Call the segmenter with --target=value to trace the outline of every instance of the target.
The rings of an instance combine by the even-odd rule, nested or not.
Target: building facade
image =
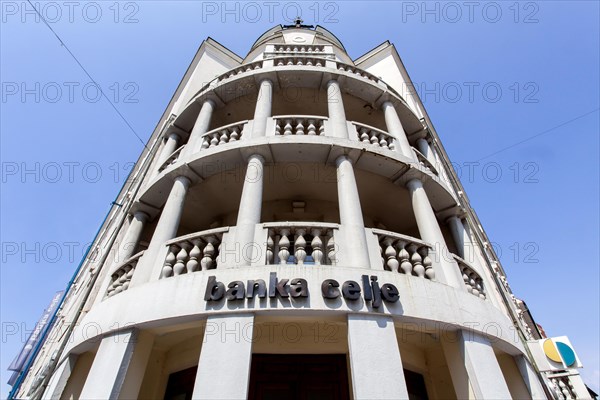
[[[540,370],[535,353],[542,337],[523,302],[513,296],[500,263],[458,179],[394,46],[386,42],[353,61],[337,38],[323,27],[303,26],[299,20],[295,25],[274,27],[259,38],[243,59],[210,38],[203,42],[69,287],[43,339],[14,384],[14,398],[83,399],[269,399],[273,398],[382,399],[510,399],[580,398],[589,396],[578,374],[554,359],[554,370]]]

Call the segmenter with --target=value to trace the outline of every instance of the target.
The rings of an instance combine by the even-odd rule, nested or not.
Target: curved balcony
[[[422,130],[422,123],[409,107],[404,97],[377,76],[359,68],[336,60],[334,55],[318,51],[308,52],[296,51],[292,49],[288,51],[269,54],[262,60],[254,61],[234,68],[219,75],[205,85],[190,98],[183,110],[174,121],[177,126],[185,127],[190,125],[193,121],[198,101],[203,98],[212,98],[219,102],[232,102],[239,97],[257,90],[257,82],[263,78],[267,78],[282,85],[291,84],[295,87],[320,87],[330,79],[336,79],[340,81],[348,92],[367,103],[375,104],[385,97],[399,106],[399,111],[403,118],[406,131],[409,135]]]
[[[340,232],[341,225],[333,223],[294,221],[260,223],[257,227],[253,245],[257,248],[252,257],[252,266],[281,266],[292,265],[312,268],[320,266],[343,267],[351,256],[344,234]],[[240,250],[234,245],[235,227],[222,227],[202,231],[178,237],[165,242],[166,254],[160,276],[150,280],[170,278],[192,273],[232,267],[238,262],[239,251],[234,258],[221,253],[223,248]],[[365,234],[375,240],[368,240],[369,246],[368,250],[371,260],[381,260],[364,266],[365,269],[382,270],[402,274],[415,279],[435,280],[434,266],[440,262],[433,254],[433,247],[420,239],[390,231],[373,228],[365,228]],[[111,297],[128,289],[139,259],[144,255],[144,250],[127,260],[114,271],[105,297]],[[472,266],[458,256],[451,254],[463,277],[467,291],[483,300],[486,299],[482,279]]]
[[[145,251],[141,251],[130,258],[120,265],[111,276],[111,279],[106,293],[106,297],[110,297],[128,289],[136,267],[139,260],[143,255]]]

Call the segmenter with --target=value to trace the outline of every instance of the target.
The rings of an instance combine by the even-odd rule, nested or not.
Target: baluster
[[[365,127],[361,127],[360,130],[360,138],[361,142],[366,143],[370,143],[369,132],[368,134],[369,130]]]
[[[296,238],[294,243],[296,263],[299,265],[303,265],[307,254],[306,249],[306,241],[304,237],[306,230],[303,228],[297,228],[296,231]]]
[[[203,251],[203,256],[200,263],[201,267],[203,271],[215,268],[214,263],[215,250],[214,245],[215,240],[214,237],[206,238],[207,243]]]
[[[391,137],[389,137],[388,140],[388,146],[389,150],[394,151],[396,150],[395,139]]]
[[[173,276],[173,266],[176,260],[176,255],[178,247],[175,245],[171,245],[168,253],[165,260],[165,263],[162,270],[161,277],[162,278]]]
[[[317,59],[316,62],[315,66],[320,67],[324,66],[323,65],[321,60],[319,59]]]
[[[396,273],[398,272],[400,263],[396,257],[397,255],[396,251],[393,246],[393,238],[389,237],[384,237],[383,243],[385,246],[385,250],[384,254],[386,260],[384,268]]]
[[[476,278],[475,274],[472,271],[469,275],[469,285],[470,285],[472,289],[471,293],[474,295],[479,297],[479,290],[477,289]]]
[[[325,128],[323,121],[324,120],[319,120],[319,124],[318,135],[323,137]]]
[[[114,287],[115,287],[114,294],[117,294],[123,291],[121,279],[123,277],[124,273],[125,272],[121,269],[120,268],[117,272],[117,279],[115,280]]]
[[[313,64],[312,59],[310,58],[308,58],[306,62],[307,67],[308,66],[312,66]]]
[[[216,133],[211,134],[211,139],[209,148],[210,147],[214,147],[218,145],[219,144],[218,133],[214,132]]]
[[[274,254],[274,242],[272,236],[272,232],[273,231],[269,230],[266,245],[266,264],[269,265],[273,264]]]
[[[125,281],[123,284],[123,290],[127,290],[129,286],[130,282],[134,272],[135,267],[132,265],[128,265],[125,269]]]
[[[420,255],[422,256],[422,263],[425,269],[425,276],[426,278],[431,280],[435,280],[435,272],[432,266],[432,261],[430,257],[429,256],[429,248],[425,246],[423,246],[418,250]]]
[[[275,135],[280,135],[282,134],[281,129],[282,131],[281,124],[281,120],[277,119],[276,121],[275,128]]]
[[[303,64],[302,58],[298,57],[297,60],[296,65],[300,66],[304,65]]]
[[[307,130],[308,130],[307,134],[310,135],[317,135],[315,123],[315,120],[313,119],[309,119],[308,122],[308,126]]]
[[[321,233],[321,228],[313,228],[311,232],[313,238],[311,242],[312,252],[312,257],[314,260],[315,265],[321,265],[323,258],[323,245],[322,241],[320,237]]]
[[[336,257],[337,248],[336,245],[333,232],[331,232],[329,238],[328,237],[326,248],[327,246],[327,258],[328,258],[331,265],[336,265],[337,262]]]
[[[379,140],[376,133],[373,131],[369,131],[370,141],[372,145],[379,146]]]
[[[404,274],[412,275],[412,265],[409,259],[410,255],[406,248],[407,242],[400,240],[397,244],[399,250],[398,253],[398,258],[400,262],[400,268]]]
[[[386,136],[384,133],[381,133],[379,136],[379,143],[380,147],[387,149],[388,149],[388,144]]]
[[[463,280],[465,285],[466,285],[467,289],[468,292],[471,293],[472,289],[470,286],[469,281],[469,279],[466,267],[463,266],[461,269],[462,275]]]
[[[189,248],[189,244],[185,242],[180,244],[181,248],[176,257],[176,262],[173,268],[173,272],[175,276],[187,273],[185,266],[188,256],[187,248]]]
[[[413,272],[417,277],[423,278],[424,276],[425,269],[422,264],[422,259],[421,255],[417,252],[417,245],[412,242],[409,246],[408,250],[411,255],[410,260],[413,266]]]
[[[210,142],[208,136],[204,136],[202,140],[202,144],[201,147],[202,149],[206,149],[210,147]]]
[[[286,119],[285,122],[284,130],[283,135],[291,135],[292,133],[292,124],[291,126],[292,120],[290,119]]]
[[[293,66],[294,64],[293,59],[291,58],[289,58],[287,64],[289,66]]]
[[[278,66],[284,66],[284,59],[280,58],[278,61],[277,67]]]
[[[290,255],[289,249],[290,243],[288,236],[290,234],[290,230],[283,227],[280,231],[281,237],[278,244],[279,246],[279,250],[278,257],[279,255],[280,264],[283,265],[287,264],[288,259]]]
[[[218,144],[220,145],[228,143],[229,139],[229,133],[228,129],[222,129],[221,132],[220,139]]]
[[[304,129],[304,127],[302,123],[303,121],[303,119],[297,119],[296,131],[295,134],[298,135],[303,135],[305,134]]]
[[[231,134],[230,132],[229,143],[234,142],[238,140],[240,136],[240,132],[239,134],[240,128],[237,126],[235,126],[231,128]]]
[[[189,259],[186,265],[187,272],[192,273],[190,272],[195,272],[199,270],[199,263],[198,259],[202,253],[200,247],[202,241],[198,238],[191,240],[193,247],[189,254]]]

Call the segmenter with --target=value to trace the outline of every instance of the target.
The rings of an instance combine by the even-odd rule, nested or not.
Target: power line
[[[552,131],[568,124],[600,110],[600,107],[595,109],[587,112],[546,130],[526,138],[518,142],[505,147],[490,154],[480,158],[475,161],[480,161],[487,158],[491,157],[499,153],[517,146],[533,139],[551,132]]]
[[[69,48],[50,25],[36,7],[32,4],[31,0],[27,0],[41,19],[50,30],[55,36],[60,43],[66,50],[71,56],[88,77],[96,86],[99,90],[101,94],[108,102],[137,138],[148,151],[149,150],[144,141],[138,134],[127,120],[106,95],[100,86]]]

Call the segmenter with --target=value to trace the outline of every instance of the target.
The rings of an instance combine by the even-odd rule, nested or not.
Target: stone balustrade
[[[562,400],[569,400],[578,398],[575,390],[573,386],[567,376],[549,376],[548,379],[555,394],[557,399]]]
[[[289,45],[275,45],[274,51],[282,53],[325,53],[326,49],[325,45]]]
[[[368,125],[356,122],[352,122],[356,128],[358,140],[363,143],[372,145],[378,147],[394,151],[396,148],[395,138],[386,132],[382,130],[372,127]]]
[[[161,274],[161,279],[198,271],[203,271],[217,268],[217,259],[224,232],[228,231],[228,227],[223,227],[195,233],[174,239],[166,243],[169,248]]]
[[[163,171],[171,165],[175,164],[179,158],[181,153],[181,152],[185,146],[181,146],[171,154],[163,164],[159,167],[158,171],[161,172]]]
[[[324,122],[328,118],[320,116],[277,116],[272,118],[275,120],[275,135],[278,136],[296,135],[323,136],[324,134]]]
[[[421,153],[420,151],[413,147],[412,148],[412,149],[416,156],[421,166],[422,166],[427,170],[431,172],[436,175],[440,175],[439,174],[437,170],[433,164],[428,160],[426,156]]]
[[[263,65],[263,61],[259,60],[254,62],[248,63],[232,69],[222,74],[217,77],[217,83],[222,81],[244,73],[247,72],[251,72],[255,70],[261,69]]]
[[[335,265],[337,248],[334,239],[334,231],[338,229],[338,225],[329,223],[293,222],[266,223],[263,225],[267,230],[266,265],[279,264],[284,265],[288,264],[305,265]]]
[[[128,289],[131,279],[132,278],[137,264],[139,260],[144,253],[144,250],[127,259],[121,266],[119,266],[111,276],[111,280],[106,293],[106,297],[110,297],[122,292]]]
[[[380,249],[382,256],[382,261],[384,269],[394,272],[398,272],[432,280],[435,280],[435,273],[432,266],[432,261],[429,255],[431,249],[430,245],[418,239],[388,231],[377,229],[372,229],[373,233],[377,236],[380,244]]]
[[[482,278],[479,275],[467,262],[457,255],[452,255],[457,262],[461,271],[464,282],[468,292],[485,300],[486,296],[484,290]]]
[[[243,135],[244,128],[248,121],[246,120],[227,125],[213,130],[206,133],[202,136],[202,140],[201,149],[206,149],[229,143],[232,143],[241,139]]]
[[[381,80],[380,79],[372,74],[359,68],[344,63],[338,62],[336,64],[338,70],[343,71],[360,76],[364,78],[372,81],[376,83],[377,83]]]
[[[274,57],[274,65],[278,67],[283,66],[306,66],[325,67],[325,59],[321,57],[312,57],[304,55],[292,55],[294,56],[280,57]]]

